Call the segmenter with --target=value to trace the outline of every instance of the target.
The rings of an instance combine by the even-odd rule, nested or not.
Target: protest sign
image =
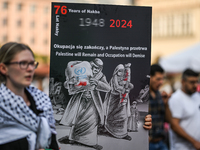
[[[150,69],[151,47],[151,19],[152,7],[123,6],[109,5],[87,4],[59,3],[52,3],[51,41],[50,76],[50,96],[53,106],[56,123],[58,143],[62,150],[86,150],[90,149],[119,150],[127,150],[131,149],[136,150],[148,150],[148,131],[143,129],[144,118],[148,113],[149,77]]]

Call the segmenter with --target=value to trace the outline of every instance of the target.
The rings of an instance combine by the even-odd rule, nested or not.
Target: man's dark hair
[[[185,80],[186,80],[187,77],[197,77],[200,75],[198,73],[190,69],[186,69],[183,73],[182,75],[182,79]]]
[[[151,68],[150,75],[153,76],[154,76],[156,72],[163,73],[164,73],[164,72],[163,68],[159,65],[157,64],[153,64],[152,66],[151,64]]]

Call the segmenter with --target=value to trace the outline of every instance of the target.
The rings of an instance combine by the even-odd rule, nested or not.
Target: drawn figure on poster
[[[135,101],[134,100],[130,108],[131,114],[131,115],[128,119],[128,132],[138,132],[139,118],[139,112],[137,106],[137,102]]]
[[[65,72],[66,78],[65,86],[68,90],[69,94],[72,96],[65,111],[60,123],[61,124],[71,127],[69,137],[64,137],[58,140],[61,142],[67,138],[68,138],[70,144],[77,143],[77,142],[87,146],[89,146],[99,150],[103,148],[103,147],[97,144],[97,128],[98,124],[103,124],[104,121],[103,106],[99,91],[106,92],[110,91],[110,87],[107,81],[105,76],[102,72],[103,67],[103,63],[101,59],[97,58],[90,62],[84,61],[75,61],[69,62]]]
[[[62,91],[62,82],[56,82],[55,83],[54,78],[50,78],[49,87],[49,97],[50,97],[54,112],[54,114],[61,115],[63,115],[64,111],[64,110],[66,107],[66,100],[63,92]],[[56,116],[55,119],[57,120]]]
[[[124,79],[127,78],[131,78],[126,75],[127,69],[121,64],[119,64],[115,69],[113,75],[113,76],[110,81],[111,91],[107,93],[106,93],[104,105],[105,111],[105,129],[113,136],[117,138],[129,140],[133,139],[128,135],[127,129],[128,117],[130,117],[131,113],[130,112],[130,102],[128,94],[133,87],[133,84],[129,83],[130,79],[126,80]],[[125,97],[121,96],[125,93],[128,95]],[[122,101],[122,97],[123,99],[124,97],[123,102]],[[130,76],[130,72],[128,75]],[[128,81],[128,86],[127,84]]]
[[[149,85],[147,85],[142,89],[141,89],[137,98],[136,99],[137,102],[143,103],[148,101],[149,97]]]

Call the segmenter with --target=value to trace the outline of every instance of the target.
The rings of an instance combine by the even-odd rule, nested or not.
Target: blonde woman
[[[51,105],[50,100],[47,95],[36,88],[30,85],[33,79],[34,72],[38,65],[38,62],[35,61],[33,52],[29,47],[25,45],[20,43],[10,42],[2,46],[0,50],[0,111],[0,150],[36,150],[40,149],[51,148],[57,150],[59,149],[56,140],[56,133],[54,124],[55,122],[53,116],[52,106]]]

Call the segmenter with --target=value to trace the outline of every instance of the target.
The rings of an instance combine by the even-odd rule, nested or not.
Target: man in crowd
[[[176,91],[172,96],[169,101],[169,106],[172,116],[171,123],[171,127],[172,131],[170,143],[171,147],[171,150],[200,150],[200,94],[196,92],[198,81],[198,73],[195,72],[190,69],[187,69],[183,72],[182,77],[182,87],[181,89]]]
[[[169,121],[170,115],[169,111],[168,104],[169,95],[165,92],[160,93],[159,90],[159,89],[163,83],[164,77],[164,71],[161,66],[155,64],[151,66],[150,77],[150,88],[149,107],[149,114],[153,115],[152,116],[152,124],[153,124],[152,128],[149,133],[149,150],[168,150],[168,148],[165,142],[164,143],[166,132],[165,134],[164,127],[164,123],[165,121]]]

